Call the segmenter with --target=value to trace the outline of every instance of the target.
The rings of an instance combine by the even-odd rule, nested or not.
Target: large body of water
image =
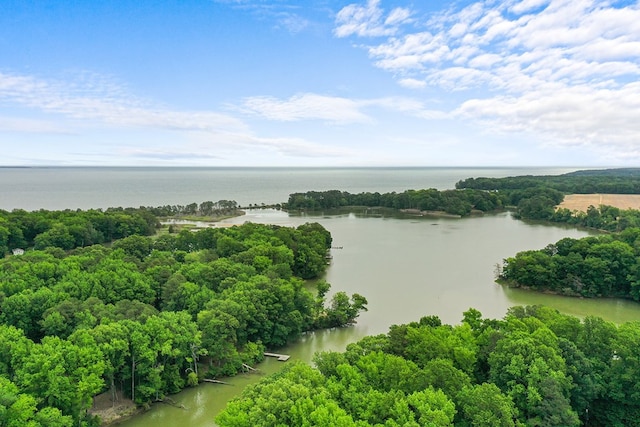
[[[496,264],[522,250],[541,248],[564,237],[580,238],[590,233],[585,230],[515,221],[508,212],[463,219],[366,215],[345,212],[336,214],[294,215],[269,209],[249,211],[245,216],[224,221],[229,223],[258,222],[293,226],[312,221],[322,223],[332,234],[336,249],[332,249],[333,260],[326,277],[333,289],[365,295],[369,302],[369,311],[362,314],[354,327],[311,333],[281,351],[292,355],[292,359],[310,362],[315,351],[344,349],[346,345],[367,335],[385,333],[390,325],[414,321],[425,315],[437,315],[446,323],[459,323],[463,312],[472,306],[486,317],[501,318],[512,305],[545,304],[577,316],[597,315],[618,323],[631,320],[640,320],[640,305],[628,301],[577,299],[504,288],[493,282]],[[0,209],[50,209],[179,204],[225,199],[237,200],[240,204],[259,203],[271,204],[285,201],[290,193],[299,191],[337,189],[351,192],[372,191],[384,192],[426,188],[451,189],[457,181],[468,177],[557,174],[576,169],[493,169],[449,168],[369,169],[187,169],[50,168],[46,169],[0,169],[1,194]],[[122,423],[127,427],[148,427],[160,425],[180,425],[192,427],[215,426],[213,419],[229,399],[241,392],[243,387],[258,380],[260,375],[251,374],[230,378],[231,386],[206,384],[179,394],[173,398],[187,409],[157,404],[149,412]],[[259,367],[263,373],[277,372],[284,364],[269,359]]]
[[[287,201],[289,194],[296,192],[331,190],[335,189],[352,193],[369,192],[386,192],[433,188],[441,190],[454,188],[456,181],[471,177],[500,177],[529,174],[537,175],[566,173],[578,168],[164,168],[148,167],[142,168],[122,167],[86,168],[82,167],[68,168],[49,167],[45,168],[0,168],[0,209],[10,210],[18,208],[27,210],[48,209],[54,210],[63,209],[183,205],[208,201],[235,200],[242,206],[264,203],[268,205]]]

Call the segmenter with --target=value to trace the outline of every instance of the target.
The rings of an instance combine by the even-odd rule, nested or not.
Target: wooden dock
[[[217,384],[232,385],[232,384],[218,380],[212,379],[202,379],[203,382],[213,383]]]
[[[290,356],[291,355],[280,354],[274,353],[270,353],[266,352],[265,351],[264,356],[269,357],[273,357],[277,358],[278,361],[284,361],[282,362],[289,360]]]

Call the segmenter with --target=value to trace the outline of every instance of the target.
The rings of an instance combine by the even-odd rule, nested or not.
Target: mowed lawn
[[[605,205],[617,207],[621,209],[640,209],[640,195],[608,194],[572,194],[570,195],[566,195],[563,202],[559,206],[559,208],[566,208],[572,211],[577,210],[586,212],[587,208],[591,205],[598,207],[601,205]]]

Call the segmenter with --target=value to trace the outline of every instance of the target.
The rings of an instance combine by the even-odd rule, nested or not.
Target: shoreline
[[[226,215],[211,217],[185,216],[181,217],[163,217],[159,218],[160,224],[162,225],[161,229],[165,227],[174,225],[175,226],[193,229],[204,229],[213,227],[222,228],[230,227],[236,224],[221,223],[225,220],[240,217],[246,215],[245,210],[238,210],[235,215]]]
[[[410,209],[398,209],[399,212],[411,215],[418,216],[440,217],[445,218],[462,218],[462,215],[454,214],[450,214],[444,211],[432,211],[428,210]]]

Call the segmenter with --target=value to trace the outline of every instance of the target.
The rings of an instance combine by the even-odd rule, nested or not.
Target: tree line
[[[149,236],[155,233],[156,229],[160,224],[155,216],[145,209],[121,208],[110,208],[104,211],[100,210],[69,210],[57,211],[41,210],[29,212],[21,209],[17,209],[10,212],[0,209],[0,258],[13,249],[58,247],[64,250],[104,243],[132,235],[142,235]]]
[[[640,394],[637,380],[640,375],[640,323],[628,323],[618,326],[596,317],[588,317],[582,320],[543,306],[512,307],[502,320],[486,319],[475,308],[465,312],[462,323],[456,326],[442,325],[438,317],[429,316],[408,324],[391,326],[387,334],[367,337],[347,347],[346,352],[321,352],[314,357],[315,368],[305,364],[293,364],[282,372],[246,389],[241,396],[230,402],[216,420],[221,427],[300,425],[329,426],[454,426],[467,427],[638,426],[640,418]]]
[[[355,194],[339,190],[319,191],[310,191],[303,193],[294,193],[290,195],[287,203],[282,205],[284,209],[295,210],[314,210],[331,209],[350,206],[383,207],[397,209],[407,209],[423,211],[439,211],[455,215],[465,216],[470,214],[473,210],[485,212],[496,210],[503,207],[502,201],[496,193],[477,190],[447,190],[441,191],[433,189],[409,190],[399,193],[394,192],[381,194],[377,192],[366,192]]]
[[[456,183],[456,189],[471,189],[495,192],[506,206],[516,207],[515,214],[516,218],[556,222],[611,231],[620,231],[630,227],[640,227],[640,211],[631,209],[621,209],[610,206],[590,206],[586,212],[577,211],[573,212],[565,208],[555,209],[563,200],[565,194],[587,194],[598,193],[621,194],[640,194],[640,169],[630,168],[626,169],[584,170],[555,176],[520,176],[500,178],[469,178]]]
[[[545,208],[547,213],[542,215],[541,219],[583,227],[612,232],[621,231],[630,228],[635,228],[640,227],[640,210],[634,209],[621,209],[616,207],[603,205],[597,207],[589,206],[585,212],[579,211],[572,212],[568,209],[564,208],[555,209],[552,213],[549,208]]]
[[[564,208],[556,208],[564,199],[565,194],[586,193],[640,194],[640,169],[584,170],[560,175],[538,176],[520,176],[500,178],[470,178],[456,182],[455,189],[442,191],[434,189],[408,190],[399,193],[393,192],[388,193],[366,192],[355,194],[339,190],[311,191],[290,194],[287,202],[281,206],[289,210],[321,210],[360,206],[367,207],[379,207],[426,212],[443,212],[454,215],[466,216],[474,212],[490,212],[507,208],[514,209],[514,216],[518,219],[540,220],[593,228],[609,231],[620,231],[630,227],[640,227],[640,211],[632,209],[621,209],[610,206],[589,207],[587,212],[574,211]]]
[[[640,211],[633,209],[622,209],[606,205],[589,207],[586,212],[576,211],[557,207],[564,199],[565,194],[580,193],[605,192],[615,194],[640,194],[640,179],[640,169],[615,169],[603,171],[579,171],[557,176],[521,176],[501,178],[470,178],[457,182],[456,189],[440,191],[435,189],[409,190],[399,193],[394,192],[388,193],[366,192],[357,194],[336,190],[293,193],[282,207],[289,210],[321,210],[355,206],[376,207],[427,212],[443,212],[454,215],[466,216],[474,212],[491,212],[507,208],[514,209],[514,217],[518,219],[538,220],[561,223],[610,231],[619,231],[632,227],[640,227]]]
[[[166,205],[155,207],[145,207],[144,209],[159,217],[193,216],[215,217],[229,215],[235,215],[239,208],[237,202],[232,200],[220,200],[216,202],[208,201],[200,203],[192,203],[185,205]]]
[[[622,194],[640,194],[640,168],[621,168],[619,169],[591,170],[584,170],[558,175],[545,175],[535,176],[531,175],[497,178],[478,177],[464,179],[455,184],[455,189],[502,190],[521,190],[529,188],[541,187],[550,188],[566,194],[584,194],[599,193]]]
[[[99,423],[87,413],[96,394],[108,392],[114,397],[125,395],[138,404],[146,404],[207,378],[231,375],[261,360],[265,349],[279,347],[312,329],[347,325],[354,322],[367,303],[365,297],[338,292],[329,296],[329,284],[319,280],[316,294],[306,289],[304,279],[318,279],[327,267],[326,255],[332,240],[329,232],[316,222],[294,228],[246,223],[240,226],[163,234],[155,238],[133,235],[114,241],[110,247],[94,245],[66,251],[58,247],[27,251],[24,255],[5,257],[0,263],[0,425],[59,426],[90,426]]]
[[[236,201],[221,200],[216,202],[208,201],[183,205],[169,205],[154,207],[93,209],[87,210],[71,210],[51,211],[43,209],[31,212],[20,209],[10,211],[0,210],[0,257],[14,249],[57,247],[66,250],[110,242],[133,235],[152,236],[160,226],[159,217],[214,217],[234,215],[238,213],[238,205]]]
[[[553,188],[537,185],[532,187],[484,190],[486,189],[463,188],[442,191],[434,189],[409,190],[399,193],[365,193],[353,194],[337,190],[321,191],[310,191],[303,193],[293,193],[282,207],[289,210],[319,210],[361,206],[370,207],[381,207],[402,210],[410,210],[423,212],[443,212],[464,217],[474,212],[491,212],[509,208],[515,208],[515,217],[519,219],[530,219],[572,223],[578,225],[585,220],[582,214],[564,209],[556,212],[555,207],[563,201],[564,193]]]

